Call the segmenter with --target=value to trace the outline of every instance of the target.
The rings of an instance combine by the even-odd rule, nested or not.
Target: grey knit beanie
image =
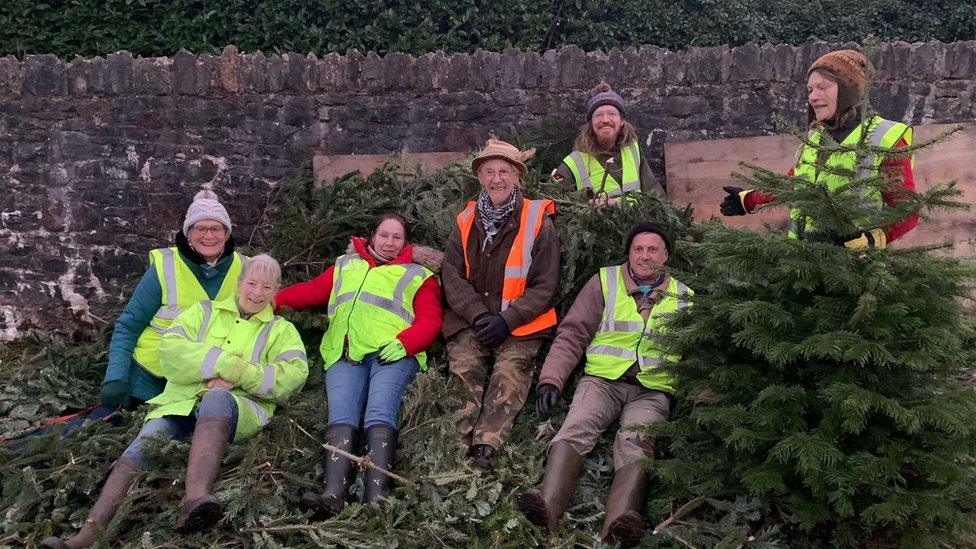
[[[232,224],[229,216],[225,208],[219,201],[217,195],[213,192],[211,183],[203,184],[203,189],[197,193],[187,211],[183,225],[183,234],[188,237],[189,229],[196,223],[203,220],[213,220],[221,223],[227,228],[228,234],[232,229]]]

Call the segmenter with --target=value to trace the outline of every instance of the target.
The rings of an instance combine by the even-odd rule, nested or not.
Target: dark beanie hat
[[[604,80],[590,91],[591,97],[586,103],[587,115],[587,121],[591,118],[595,110],[601,106],[606,105],[613,105],[623,117],[624,113],[624,107],[622,97],[614,92],[609,85]]]
[[[653,233],[658,235],[664,240],[668,254],[671,255],[673,246],[671,238],[664,227],[656,222],[646,221],[642,221],[635,224],[628,233],[626,240],[625,253],[629,253],[629,249],[633,240],[638,234],[645,233]]]

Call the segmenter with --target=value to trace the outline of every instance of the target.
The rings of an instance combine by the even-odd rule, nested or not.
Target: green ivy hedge
[[[649,43],[674,50],[690,46],[738,45],[748,42],[802,43],[817,39],[836,42],[859,41],[871,33],[882,40],[929,41],[976,40],[976,0],[933,0],[924,9],[909,0],[780,0],[774,10],[762,0],[623,0],[617,3],[592,0],[553,0],[534,2],[526,0],[427,0],[421,9],[416,2],[364,0],[354,2],[331,0],[224,0],[217,2],[190,0],[5,0],[0,3],[0,54],[30,54],[53,53],[63,57],[101,55],[123,49],[142,56],[169,56],[183,48],[196,52],[218,52],[227,44],[236,44],[242,51],[330,53],[351,50],[421,54],[431,51],[470,52],[478,48],[495,51],[510,47],[540,51],[572,43],[587,51]]]

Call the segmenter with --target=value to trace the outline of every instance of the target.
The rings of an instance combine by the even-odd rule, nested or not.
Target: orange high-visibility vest
[[[549,199],[537,200],[524,199],[520,219],[519,229],[506,261],[503,281],[501,311],[507,310],[511,302],[523,294],[526,286],[526,280],[532,261],[532,251],[535,240],[541,230],[546,216],[555,214],[555,202]],[[476,203],[470,200],[457,217],[457,224],[460,230],[462,249],[467,275],[470,279],[471,267],[468,258],[468,240],[474,222]],[[554,326],[558,323],[554,307],[549,309],[531,321],[512,330],[512,336],[526,336]]]

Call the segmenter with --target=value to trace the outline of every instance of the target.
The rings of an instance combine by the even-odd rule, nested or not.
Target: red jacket
[[[915,184],[913,170],[910,157],[888,158],[882,161],[881,168],[891,181],[901,177],[903,189],[915,191]],[[886,241],[890,243],[899,238],[917,226],[919,218],[918,213],[912,213],[903,220],[885,228]],[[771,202],[773,197],[754,190],[746,195],[744,201],[745,209],[751,213],[757,206]],[[899,189],[891,189],[881,193],[884,202],[890,206],[899,199]],[[903,138],[896,143],[894,148],[907,148],[907,143]],[[788,173],[791,176],[795,174],[792,167]]]
[[[438,337],[442,321],[442,310],[439,284],[436,277],[430,277],[422,284],[414,298],[413,304],[415,315],[414,323],[396,336],[402,343],[408,355],[414,355],[428,349]],[[296,310],[300,310],[313,307],[326,307],[332,292],[334,264],[316,278],[306,281],[293,284],[281,290],[275,297],[276,310],[286,307]],[[366,249],[366,239],[359,237],[352,237],[351,242],[356,252],[373,267],[377,265]],[[408,244],[390,264],[412,263],[414,255],[414,245]]]

